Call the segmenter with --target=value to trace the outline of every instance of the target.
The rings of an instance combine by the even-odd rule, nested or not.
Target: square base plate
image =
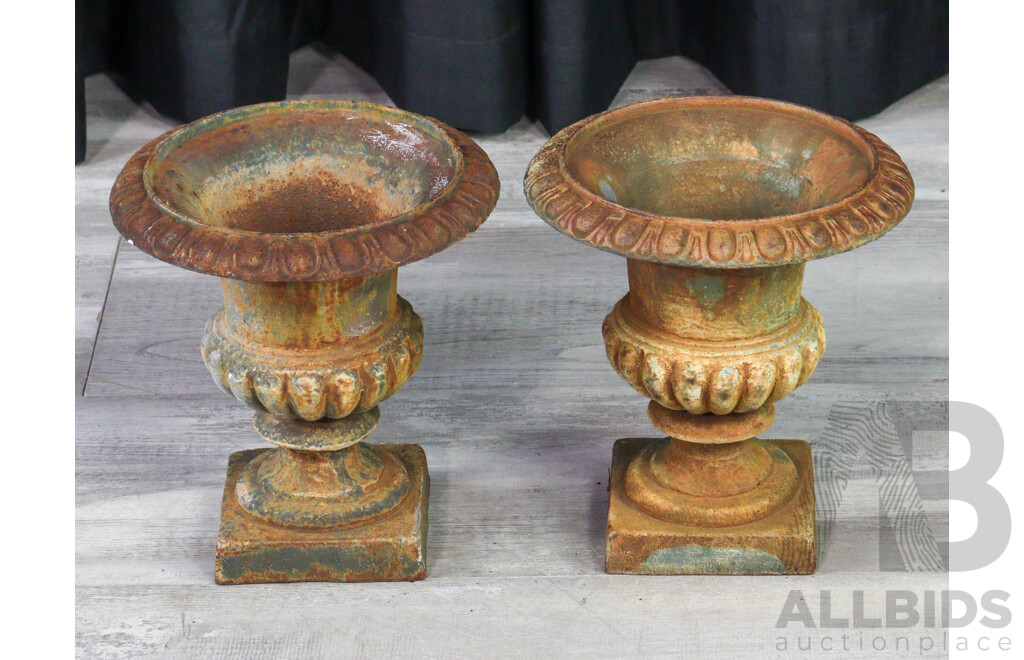
[[[275,525],[252,516],[239,505],[235,495],[235,485],[242,468],[252,459],[269,449],[248,450],[230,454],[217,545],[215,577],[218,584],[276,583],[281,582],[358,582],[419,580],[425,578],[425,551],[429,481],[425,454],[419,445],[374,445],[394,455],[402,461],[410,477],[410,491],[401,504],[386,517],[358,526],[341,529],[313,530]]]
[[[817,556],[813,478],[810,444],[797,440],[771,440],[791,457],[797,469],[799,480],[797,494],[784,507],[764,519],[741,525],[726,527],[700,527],[666,521],[650,516],[636,507],[624,492],[623,479],[626,468],[635,455],[660,438],[627,438],[616,441],[613,451],[606,546],[606,572],[616,574],[679,575],[702,574],[740,575],[745,574],[807,574],[815,572]]]

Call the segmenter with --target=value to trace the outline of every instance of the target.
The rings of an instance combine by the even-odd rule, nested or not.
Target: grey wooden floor
[[[944,589],[948,577],[930,561],[904,561],[914,571],[880,570],[906,554],[901,546],[886,556],[893,518],[882,491],[890,468],[866,457],[871,448],[836,441],[837,410],[868,410],[879,401],[938,402],[947,398],[948,144],[948,81],[939,80],[862,123],[901,153],[917,180],[917,198],[911,215],[886,238],[854,252],[808,265],[804,295],[824,313],[830,346],[813,379],[782,404],[768,437],[798,437],[849,455],[853,467],[837,479],[839,496],[819,506],[819,520],[831,521],[821,549],[820,573],[809,577],[638,577],[605,575],[602,567],[607,478],[612,443],[618,437],[656,434],[645,419],[646,402],[612,371],[603,354],[600,320],[626,289],[624,260],[568,240],[537,220],[525,202],[521,182],[526,163],[548,136],[540,125],[523,120],[502,135],[474,136],[495,162],[503,189],[496,211],[477,233],[445,252],[402,269],[398,287],[423,318],[427,339],[422,367],[401,392],[384,404],[375,442],[418,442],[426,449],[431,475],[428,579],[420,583],[215,586],[213,560],[225,466],[230,451],[260,446],[245,407],[218,391],[200,360],[198,346],[205,321],[221,305],[218,281],[155,261],[119,239],[108,218],[107,197],[113,179],[130,154],[173,123],[131,102],[104,76],[87,79],[89,137],[87,161],[76,169],[77,639],[79,657],[323,658],[344,657],[674,657],[697,652],[707,657],[772,657],[779,638],[807,631],[774,627],[790,589],[801,589],[816,613],[821,590],[831,590],[839,610],[857,588],[876,606],[887,589]],[[305,49],[293,55],[289,94],[390,102],[373,80],[338,56]],[[946,436],[915,427],[910,443],[894,444],[918,478],[910,485],[932,538],[947,539],[947,502],[935,486],[946,467]],[[615,104],[668,95],[726,91],[707,71],[681,58],[642,62],[626,82]]]

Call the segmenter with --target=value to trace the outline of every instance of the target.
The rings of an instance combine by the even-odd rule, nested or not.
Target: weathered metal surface
[[[232,454],[229,462],[217,545],[215,577],[218,584],[325,581],[330,582],[407,581],[423,579],[426,573],[427,504],[429,493],[429,482],[425,454],[417,445],[380,445],[376,449],[402,464],[409,477],[409,494],[385,517],[355,526],[322,529],[284,526],[266,522],[251,515],[239,505],[235,492],[237,478],[246,465],[274,450],[248,450]]]
[[[827,345],[821,314],[799,295],[804,264],[743,270],[737,269],[713,270],[643,262],[630,259],[628,263],[630,291],[614,308],[602,325],[607,354],[615,369],[639,392],[667,408],[698,414],[710,413],[720,414],[749,412],[783,398],[811,376]]]
[[[396,294],[396,270],[380,274],[325,282],[240,282],[224,279],[225,306],[208,323],[201,347],[202,357],[218,386],[257,411],[315,421],[325,418],[337,419],[372,408],[399,390],[417,369],[422,359],[423,324],[407,302]]]
[[[241,471],[236,488],[237,500],[242,507],[254,515],[270,522],[303,527],[337,528],[367,522],[385,515],[397,506],[409,491],[409,478],[402,464],[391,455],[361,441],[375,428],[379,414],[376,408],[341,419],[319,422],[308,422],[258,413],[254,424],[261,437],[279,447],[255,458]]]
[[[556,134],[532,160],[526,174],[525,191],[530,204],[542,219],[572,238],[630,258],[706,268],[737,268],[802,262],[844,252],[876,239],[897,225],[910,208],[914,192],[913,180],[898,154],[874,135],[842,120],[796,105],[771,100],[734,96],[707,96],[660,99],[616,109],[581,120]]]
[[[494,208],[499,192],[498,176],[485,153],[464,134],[434,120],[397,109],[366,103],[326,100],[312,100],[262,104],[223,112],[171,131],[146,145],[129,160],[111,189],[110,210],[119,232],[148,254],[181,267],[226,278],[249,281],[296,281],[333,280],[387,271],[437,253],[476,229]]]
[[[379,422],[380,414],[378,406],[365,411],[351,414],[341,419],[312,422],[269,413],[256,413],[253,426],[264,440],[280,447],[303,451],[325,452],[346,448],[363,440],[375,429]]]
[[[669,438],[619,441],[615,447],[606,556],[608,572],[670,573],[812,573],[815,566],[813,479],[807,443],[756,439],[774,421],[774,404],[810,378],[826,347],[822,316],[801,296],[804,262],[852,249],[886,233],[906,215],[913,198],[913,181],[899,157],[876,137],[847,122],[792,104],[742,97],[693,97],[657,100],[617,109],[583,120],[554,136],[532,160],[525,179],[526,196],[539,216],[561,232],[586,243],[627,257],[629,291],[606,318],[603,329],[608,358],[618,373],[650,401],[650,419]]]
[[[798,475],[790,457],[768,441],[753,439],[727,444],[709,444],[682,441],[669,437],[650,444],[633,458],[624,477],[624,491],[638,508],[660,519],[686,524],[710,527],[739,525],[764,518],[790,500],[798,489]]]
[[[625,473],[634,460],[654,443],[663,443],[664,439],[618,439],[613,449],[606,547],[606,569],[608,573],[667,575],[698,574],[806,574],[814,572],[817,562],[814,491],[810,447],[808,443],[796,440],[772,440],[775,450],[785,454],[797,471],[797,489],[789,500],[766,516],[750,522],[725,526],[680,523],[661,519],[640,508],[625,490]]]
[[[222,277],[225,305],[208,323],[200,352],[217,385],[256,411],[255,428],[275,449],[232,454],[226,487],[217,557],[217,581],[223,583],[329,580],[334,581],[404,580],[424,578],[428,482],[424,452],[414,445],[376,446],[361,443],[379,422],[378,404],[398,391],[420,365],[423,345],[422,321],[397,293],[397,267],[445,249],[481,224],[495,205],[499,187],[496,172],[484,152],[461,133],[430,119],[392,108],[339,101],[305,101],[264,104],[220,113],[172,131],[141,149],[124,167],[111,193],[111,215],[121,233],[145,252],[175,265]]]
[[[648,406],[648,416],[653,425],[671,437],[690,442],[698,442],[704,444],[736,443],[758,435],[769,428],[775,419],[775,406],[769,403],[749,412],[728,414],[722,416],[689,414],[685,412],[667,408],[655,401],[651,401]]]

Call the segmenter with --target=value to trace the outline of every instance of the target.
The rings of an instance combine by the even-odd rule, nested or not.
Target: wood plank
[[[325,585],[252,585],[240,588],[205,585],[158,585],[79,588],[78,650],[81,657],[134,658],[165,657],[210,658],[389,658],[393,657],[484,658],[778,658],[775,645],[783,637],[795,648],[797,636],[822,632],[802,630],[799,623],[780,630],[774,627],[790,590],[800,590],[817,619],[820,589],[828,588],[820,576],[699,579],[688,578],[596,575],[541,578],[430,580],[416,583]],[[874,574],[849,579],[835,592],[837,611],[850,615],[849,594],[857,588],[865,593],[865,610],[875,616],[885,607],[881,599],[894,576]],[[878,658],[868,645],[877,633],[894,644],[897,635],[906,635],[914,652],[920,636],[942,637],[942,630],[916,628],[909,631],[826,631],[851,634],[851,650],[842,657]],[[932,574],[900,574],[900,587],[917,593],[944,588],[944,579]],[[751,598],[751,581],[763,596]],[[866,640],[865,651],[856,647],[860,635]]]
[[[86,79],[88,138],[86,161],[75,168],[76,201],[75,231],[76,235],[75,262],[76,317],[75,326],[75,394],[83,394],[108,288],[118,251],[119,237],[110,220],[107,201],[113,181],[130,154],[145,142],[174,126],[175,122],[161,118],[136,105],[105,76],[97,75]]]
[[[111,225],[105,208],[99,210],[96,204],[81,201],[76,206],[75,302],[75,396],[83,394],[107,292],[118,250],[119,238]]]

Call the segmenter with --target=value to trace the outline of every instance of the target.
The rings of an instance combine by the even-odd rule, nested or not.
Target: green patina
[[[702,273],[696,277],[684,280],[684,283],[690,293],[709,313],[726,295],[724,278],[720,276],[706,273]]]
[[[760,550],[738,547],[713,547],[694,545],[684,545],[661,549],[651,554],[643,564],[639,572],[653,574],[783,574],[789,572],[778,557]]]
[[[323,582],[407,581],[424,579],[426,570],[426,542],[428,523],[429,478],[422,449],[414,445],[383,445],[385,450],[399,456],[408,472],[417,501],[403,505],[385,518],[348,528],[314,530],[274,525],[249,516],[237,502],[235,488],[240,471],[255,458],[271,450],[246,450],[232,454],[229,461],[217,552],[216,579],[219,584],[233,584],[318,581]]]
[[[220,570],[222,578],[228,581],[246,581],[246,576],[263,574],[267,571],[286,575],[291,579],[298,581],[308,577],[311,572],[318,572],[325,578],[330,577],[338,581],[345,581],[354,575],[374,575],[398,580],[415,578],[424,568],[423,558],[415,556],[413,542],[409,541],[407,548],[401,548],[396,544],[385,551],[370,551],[367,547],[358,545],[336,546],[293,545],[273,548],[266,547],[247,552],[222,556]],[[418,538],[414,541],[422,548],[422,540]]]

